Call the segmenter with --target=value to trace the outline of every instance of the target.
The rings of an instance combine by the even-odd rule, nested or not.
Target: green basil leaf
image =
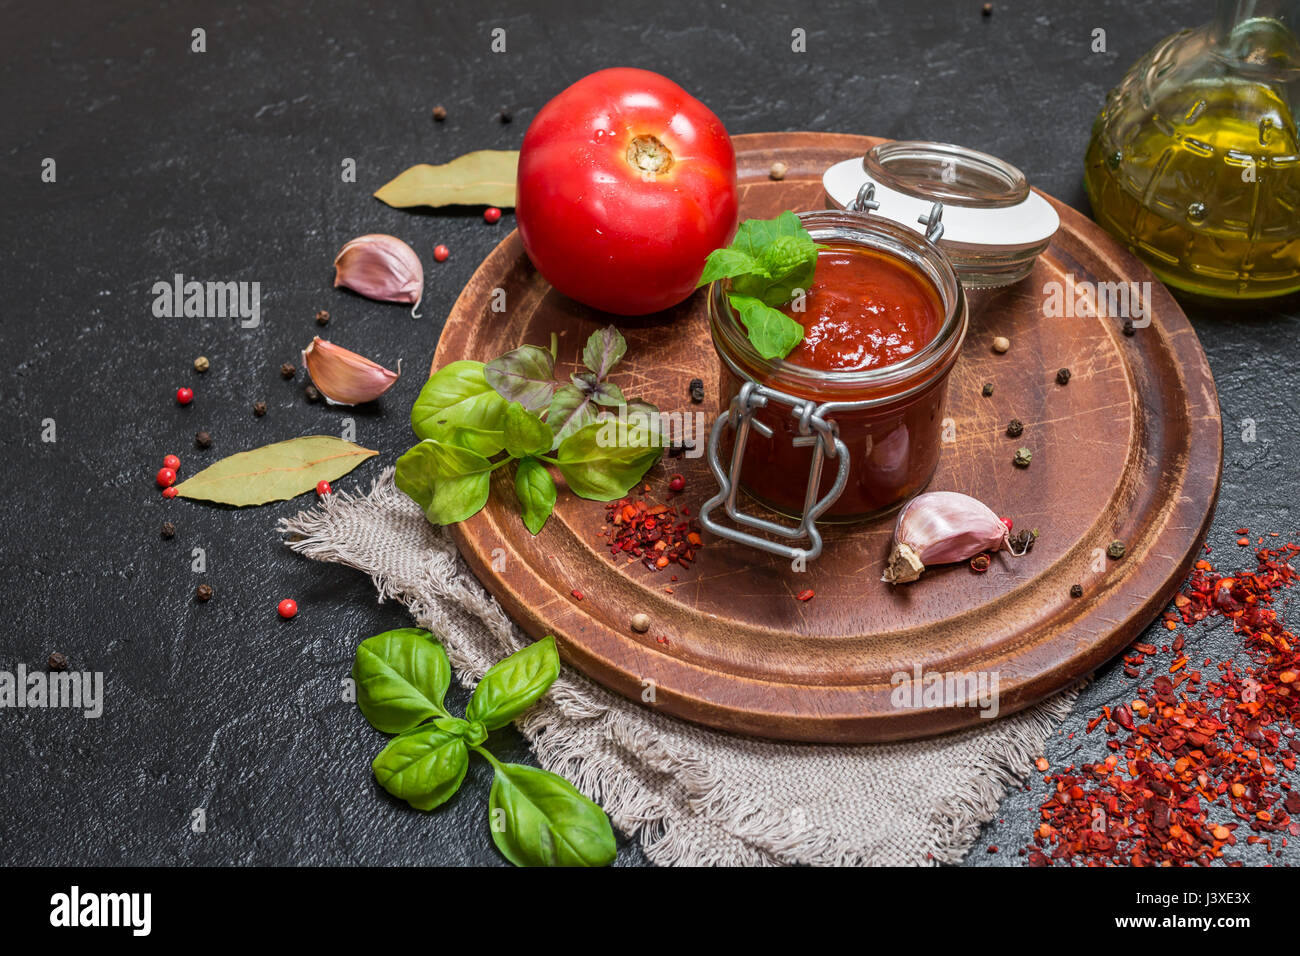
[[[748,219],[741,223],[729,248],[747,255],[765,270],[775,261],[781,261],[781,256],[765,258],[766,249],[777,246],[782,239],[806,240],[811,245],[813,241],[796,214],[789,210],[785,210],[773,219]],[[789,251],[788,245],[784,250]]]
[[[428,459],[436,478],[465,476],[490,471],[492,467],[491,462],[485,457],[471,450],[449,442],[430,439],[421,443],[428,451]]]
[[[433,726],[448,733],[463,737],[468,733],[471,727],[471,723],[463,719],[452,716],[438,717],[431,722]]]
[[[473,516],[486,505],[490,490],[490,473],[482,472],[475,474],[437,480],[432,500],[425,508],[425,515],[433,523],[441,525],[453,524]]]
[[[576,385],[566,385],[557,389],[547,416],[547,423],[555,436],[552,445],[553,449],[576,431],[594,422],[597,414],[589,395]]]
[[[517,402],[511,402],[506,410],[503,427],[503,438],[506,450],[513,458],[522,458],[529,455],[541,454],[551,449],[554,436],[549,427],[540,418],[526,410],[524,406]]]
[[[597,500],[611,500],[624,496],[661,457],[662,450],[657,433],[634,416],[625,418],[612,418],[585,426],[572,434],[561,443],[556,455],[559,468],[570,489],[581,497]]]
[[[505,448],[503,421],[500,428],[490,429],[461,426],[446,426],[437,433],[433,439],[448,444],[456,445],[488,458],[493,456]]]
[[[729,296],[730,303],[738,312],[747,330],[749,339],[758,353],[765,359],[785,358],[804,337],[804,327],[776,309],[755,298],[733,294]]]
[[[604,811],[563,778],[540,769],[518,764],[495,764],[496,771],[489,798],[490,822],[493,841],[506,859],[517,866],[607,866],[616,858],[617,849],[613,829]]]
[[[583,357],[584,365],[602,382],[626,353],[626,342],[623,336],[614,326],[610,325],[591,334],[584,348]]]
[[[426,442],[421,442],[410,449],[396,460],[394,478],[396,487],[417,503],[422,510],[427,508],[432,500],[435,487],[435,473],[432,447]]]
[[[544,411],[550,403],[555,389],[554,376],[554,357],[549,350],[525,344],[488,363],[484,369],[485,379],[498,394],[506,400],[519,402],[528,411],[538,413]]]
[[[769,278],[764,278],[748,275],[735,277],[732,281],[732,290],[734,294],[757,298],[766,305],[776,307],[788,303],[797,295],[808,290],[814,278],[816,263],[816,249],[813,245],[811,258],[791,265],[789,269],[778,273]]]
[[[601,382],[591,396],[592,401],[599,405],[616,407],[626,404],[626,400],[620,388],[615,384],[608,382]]]
[[[750,219],[741,224],[731,245],[710,255],[701,282],[731,277],[731,290],[737,295],[757,299],[772,308],[790,301],[797,293],[810,288],[815,272],[818,247],[795,214],[787,210],[771,220]]]
[[[430,521],[437,524],[451,524],[472,516],[485,505],[489,494],[491,463],[484,457],[466,449],[433,439],[426,439],[397,459],[394,484],[421,507]]]
[[[527,457],[520,460],[517,467],[515,487],[517,496],[521,506],[521,518],[532,535],[539,534],[553,510],[558,496],[554,480],[543,464],[533,457]]]
[[[491,667],[476,687],[466,711],[466,720],[479,720],[491,731],[505,725],[539,699],[559,675],[560,664],[554,638],[550,635],[513,654]]]
[[[750,254],[731,248],[716,249],[708,256],[704,270],[697,284],[697,288],[717,280],[752,273],[762,267]]]
[[[404,628],[385,632],[365,640],[358,646],[352,670],[360,710],[373,727],[385,733],[401,733],[432,717],[448,714],[442,703],[450,681],[451,669],[444,650],[428,631],[415,628]]]
[[[411,418],[413,431],[420,439],[445,438],[451,429],[462,427],[484,433],[498,432],[507,403],[485,380],[483,363],[468,361],[455,361],[439,370],[424,385],[412,409]],[[493,449],[488,443],[472,447],[477,453],[490,456],[500,450],[501,445]]]
[[[464,778],[468,763],[466,742],[459,736],[440,729],[433,725],[424,725],[394,738],[373,761],[372,767],[379,784],[392,795],[421,810],[431,810],[446,801],[456,792]]]

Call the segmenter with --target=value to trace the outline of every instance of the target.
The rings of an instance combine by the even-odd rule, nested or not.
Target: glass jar
[[[816,242],[838,246],[859,246],[900,259],[931,284],[938,298],[943,319],[935,338],[900,363],[860,371],[825,371],[759,357],[726,296],[726,281],[714,282],[707,293],[711,336],[721,364],[721,401],[732,412],[719,418],[710,441],[710,464],[724,490],[706,509],[725,503],[730,518],[771,533],[777,525],[743,514],[735,502],[738,487],[782,515],[803,520],[800,529],[777,532],[793,538],[811,533],[816,552],[821,546],[812,523],[816,520],[857,521],[890,511],[922,490],[933,476],[939,461],[948,376],[958,357],[968,324],[966,297],[950,260],[939,247],[912,229],[881,217],[840,210],[804,212],[798,217]],[[737,425],[729,470],[722,466],[719,440],[725,424]],[[801,549],[766,547],[797,558]]]
[[[1095,122],[1085,161],[1085,184],[1096,220],[1150,266],[1161,280],[1181,290],[1213,298],[1252,299],[1285,295],[1300,290],[1300,141],[1295,113],[1300,104],[1300,0],[1220,0],[1215,21],[1201,28],[1184,30],[1162,41],[1135,64],[1109,96]]]

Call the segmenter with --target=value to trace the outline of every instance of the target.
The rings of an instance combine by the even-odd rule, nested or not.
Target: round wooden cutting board
[[[709,537],[691,568],[656,572],[611,556],[602,536],[607,507],[562,490],[555,512],[539,536],[530,536],[517,514],[510,468],[497,471],[488,507],[450,531],[477,576],[530,635],[555,634],[567,662],[621,694],[673,715],[740,733],[804,741],[869,742],[924,736],[977,723],[991,715],[989,706],[943,706],[923,692],[945,675],[972,675],[986,691],[996,686],[998,716],[1021,709],[1080,679],[1124,648],[1163,608],[1194,561],[1214,507],[1221,471],[1221,422],[1213,379],[1194,331],[1175,301],[1141,264],[1080,213],[1056,202],[1062,228],[1029,277],[1012,287],[970,294],[970,332],[949,384],[950,437],[930,489],[963,491],[1040,535],[1032,552],[1018,560],[1001,554],[983,575],[962,564],[932,569],[914,583],[896,588],[879,581],[895,518],[853,526],[827,526],[825,554],[800,574],[784,560]],[[483,263],[448,316],[433,366],[464,358],[486,361],[523,343],[545,345],[558,333],[560,379],[575,371],[586,336],[612,319],[559,295],[536,273],[512,232]],[[703,411],[711,422],[717,414],[718,362],[707,331],[702,292],[666,314],[615,321],[629,341],[627,355],[612,377],[629,397],[641,396],[667,411]],[[820,176],[834,162],[862,154],[878,140],[849,134],[783,133],[736,136],[743,217],[772,217],[782,210],[826,208]],[[1150,324],[1126,338],[1116,318],[1045,317],[1045,283],[1057,282],[1068,298],[1080,282],[1150,282]],[[647,475],[652,500],[697,508],[717,490],[704,458],[667,458]],[[705,382],[706,402],[692,406],[687,384],[697,376]],[[1124,560],[1108,560],[1102,552],[1114,538],[1127,544]],[[628,622],[639,611],[654,621],[648,633],[635,633]],[[670,496],[666,486],[672,472],[685,476],[685,493]],[[1020,445],[1034,452],[1028,470],[1011,465]],[[1010,337],[1012,349],[1001,356],[990,351],[994,335]],[[1026,424],[1019,440],[1003,434],[1012,417]],[[789,166],[783,182],[767,173],[777,159]],[[507,312],[492,311],[496,289],[504,289]],[[1072,369],[1067,387],[1054,382],[1059,367]],[[816,597],[803,603],[793,596],[809,587]]]

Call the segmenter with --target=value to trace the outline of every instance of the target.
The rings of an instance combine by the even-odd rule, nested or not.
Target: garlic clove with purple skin
[[[314,385],[330,404],[357,405],[376,399],[386,392],[400,378],[400,361],[397,372],[393,372],[362,356],[320,338],[316,337],[302,353],[302,358]]]
[[[911,499],[899,514],[894,534],[894,541],[882,580],[894,584],[915,581],[927,565],[949,563],[964,560],[982,552],[997,551],[1007,547],[1009,531],[1005,523],[988,507],[973,497],[953,492],[928,492]]]
[[[423,268],[417,255],[409,245],[394,236],[383,234],[368,234],[353,239],[344,245],[334,260],[336,271],[334,287],[343,286],[371,299],[412,304],[412,315],[419,317],[415,311],[422,297],[424,282]]]

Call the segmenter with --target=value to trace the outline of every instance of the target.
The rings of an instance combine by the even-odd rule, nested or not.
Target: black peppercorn
[[[1082,597],[1083,593],[1083,587],[1077,583],[1072,585],[1069,592],[1071,597],[1076,599]]]
[[[1013,554],[1022,555],[1027,553],[1032,550],[1037,537],[1037,533],[1028,529],[1022,529],[1009,536],[1008,543]]]
[[[1109,545],[1106,552],[1109,558],[1116,560],[1123,558],[1126,552],[1126,546],[1122,541],[1114,540]]]
[[[172,522],[168,521],[163,523],[161,527],[161,536],[165,539],[170,539],[174,537],[176,528]]]
[[[701,378],[693,378],[689,384],[689,392],[692,403],[698,403],[704,402],[704,384]]]
[[[1024,426],[1020,420],[1016,419],[1011,419],[1006,428],[1006,436],[1014,438],[1019,437],[1023,434]]]
[[[984,383],[981,392],[984,397],[991,397],[994,392],[994,387],[992,383]]]
[[[48,670],[59,672],[66,670],[68,663],[68,658],[64,653],[56,651],[50,654],[47,661]]]
[[[324,326],[329,322],[330,318],[329,312],[325,310],[319,310],[314,317],[318,325]]]
[[[1135,334],[1135,328],[1132,319],[1126,318],[1123,323],[1122,330],[1123,334],[1130,337]]]
[[[206,584],[201,584],[196,589],[195,596],[198,601],[202,602],[206,602],[210,600],[214,594],[212,587]]]
[[[307,385],[304,390],[304,396],[307,401],[314,403],[320,401],[321,396],[318,390],[313,385]]]
[[[447,116],[447,110],[441,105],[436,105],[432,111],[432,116],[435,121],[440,122],[444,121]]]
[[[1071,377],[1071,373],[1069,369],[1065,368],[1060,368],[1056,374],[1056,383],[1063,386],[1067,385]]]
[[[296,367],[291,363],[286,362],[281,365],[280,372],[281,376],[286,379],[292,379],[296,373]]]
[[[209,448],[212,443],[212,437],[208,431],[200,431],[196,433],[195,440],[196,447],[203,449]]]
[[[503,107],[499,110],[497,118],[501,124],[509,124],[512,120],[512,114],[507,108]]]
[[[267,411],[267,404],[263,401],[258,401],[253,404],[252,408],[253,414],[257,417],[261,417],[265,415]]]

